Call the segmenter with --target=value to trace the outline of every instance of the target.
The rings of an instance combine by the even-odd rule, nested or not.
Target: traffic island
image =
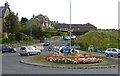
[[[75,63],[67,63],[66,60],[63,64],[63,62],[61,63],[60,61],[56,62],[54,62],[46,60],[46,57],[48,57],[48,55],[38,55],[40,56],[35,56],[27,57],[19,61],[22,63],[30,65],[39,66],[46,67],[61,68],[76,69],[92,69],[105,68],[118,67],[118,62],[119,61],[108,58],[104,57],[98,57],[103,60],[100,62],[94,62],[96,63],[91,62],[87,63],[89,62],[85,63],[79,63],[81,64]]]

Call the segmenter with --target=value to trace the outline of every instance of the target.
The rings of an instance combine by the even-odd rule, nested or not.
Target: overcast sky
[[[72,4],[71,13],[71,23],[76,24],[84,24],[89,22],[90,23],[97,27],[99,30],[99,28],[104,29],[117,29],[118,27],[118,3],[120,0],[71,0],[71,6]],[[34,13],[36,16],[40,14],[47,15],[51,21],[57,21],[61,23],[70,23],[70,0],[7,0],[9,3],[11,10],[16,13],[17,11],[18,13],[19,18],[24,17],[30,19]],[[0,6],[4,6],[4,4],[6,0],[0,0]]]

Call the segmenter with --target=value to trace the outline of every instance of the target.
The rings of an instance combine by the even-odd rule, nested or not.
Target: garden
[[[63,64],[86,64],[99,63],[103,61],[100,57],[94,56],[90,54],[83,54],[79,53],[66,55],[62,53],[58,54],[59,53],[52,53],[48,54],[45,58],[45,60],[46,60],[50,62],[58,63]]]

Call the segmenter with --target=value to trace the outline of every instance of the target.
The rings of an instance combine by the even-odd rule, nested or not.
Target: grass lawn
[[[120,31],[91,31],[81,36],[75,40],[75,44],[78,46],[82,46],[80,47],[86,49],[91,45],[93,45],[94,49],[97,50],[101,49],[114,48],[119,48],[118,45],[119,42],[120,44],[120,38],[118,32],[120,32]]]

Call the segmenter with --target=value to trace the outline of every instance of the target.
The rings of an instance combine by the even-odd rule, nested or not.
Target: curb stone
[[[86,67],[72,67],[60,66],[47,65],[42,64],[32,63],[26,61],[20,60],[20,64],[21,63],[29,65],[36,66],[47,67],[56,68],[60,68],[73,69],[96,69],[109,68],[118,67],[118,65],[105,66],[98,66]]]

